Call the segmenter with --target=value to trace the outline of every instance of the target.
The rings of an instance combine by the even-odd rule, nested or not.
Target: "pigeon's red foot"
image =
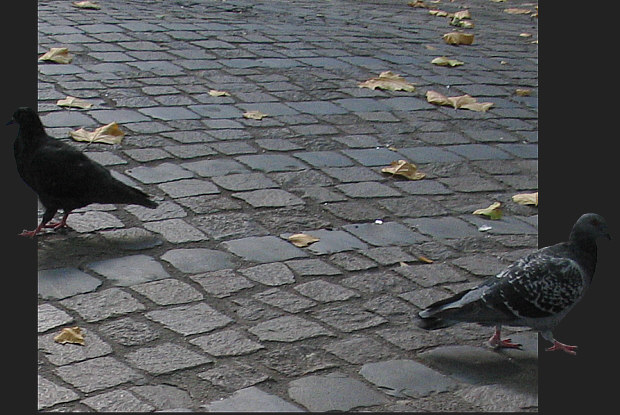
[[[546,351],[556,351],[560,350],[572,355],[576,355],[577,354],[575,350],[579,347],[564,344],[557,341],[554,341],[554,345],[546,349]]]
[[[504,348],[515,348],[520,349],[523,345],[516,343],[512,343],[510,339],[500,339],[500,331],[496,330],[495,334],[489,339],[488,344],[492,347],[497,349]]]
[[[60,222],[51,222],[44,225],[43,226],[44,228],[48,228],[56,230],[56,229],[65,228],[69,226],[66,223],[66,221],[62,221]]]
[[[41,228],[36,228],[36,229],[31,231],[25,230],[21,232],[18,236],[31,237],[31,238],[35,236],[39,233],[40,229]]]

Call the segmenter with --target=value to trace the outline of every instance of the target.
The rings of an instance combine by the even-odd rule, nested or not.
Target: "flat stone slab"
[[[202,248],[183,248],[181,249],[175,249],[167,251],[161,258],[182,272],[194,274],[223,269],[234,268],[231,255],[221,251]]]
[[[364,241],[375,246],[411,245],[426,241],[428,238],[413,231],[404,225],[397,222],[385,222],[381,223],[368,223],[344,225],[344,229]]]
[[[143,377],[128,366],[114,358],[109,356],[104,356],[59,367],[55,371],[64,381],[72,385],[81,391],[87,393],[115,386],[130,381],[135,381]]]
[[[319,239],[319,241],[313,243],[305,248],[313,253],[318,255],[335,253],[345,251],[360,249],[367,249],[368,245],[346,232],[339,230],[317,229],[319,230],[304,231],[304,233]],[[284,239],[286,239],[293,234],[289,233],[284,233],[279,236]]]
[[[359,297],[359,295],[354,291],[337,284],[325,281],[321,279],[318,279],[294,286],[294,289],[301,294],[314,300],[321,302],[343,301],[353,297]]]
[[[134,297],[118,288],[111,288],[93,293],[80,294],[61,301],[62,305],[76,311],[88,322],[100,321],[112,316],[117,316],[136,311],[145,309],[144,305],[137,301]]]
[[[265,207],[284,207],[300,205],[304,205],[305,203],[302,199],[290,193],[280,189],[261,189],[245,192],[233,193],[232,197],[243,200],[247,203],[256,208]]]
[[[76,268],[59,268],[55,269],[42,270],[38,272],[38,295],[44,299],[61,299],[73,296],[73,295],[85,293],[93,291],[102,284],[102,281],[83,272]]]
[[[144,347],[126,355],[126,359],[138,368],[157,375],[212,362],[213,360],[207,357],[203,354],[199,354],[176,344],[170,343],[165,343],[152,347]]]
[[[53,328],[58,327],[65,324],[71,323],[74,319],[70,315],[63,311],[57,308],[50,304],[42,304],[38,306],[37,313],[38,320],[37,325],[37,332],[42,333]]]
[[[269,376],[259,371],[254,365],[250,365],[233,361],[224,361],[222,362],[217,362],[215,367],[204,372],[198,373],[198,377],[207,380],[212,384],[223,388],[230,391],[234,391],[252,386],[263,381],[267,380]]]
[[[246,278],[236,274],[234,270],[229,269],[222,270],[199,274],[191,276],[190,278],[200,284],[205,291],[214,296],[220,298],[224,298],[244,289],[253,287],[255,284]]]
[[[38,349],[44,352],[48,360],[55,365],[59,366],[106,355],[112,352],[112,348],[92,332],[86,329],[81,329],[85,340],[84,345],[70,344],[72,343],[61,344],[54,341],[54,337],[59,333],[55,332],[38,337]]]
[[[275,236],[265,236],[261,237],[250,237],[223,242],[223,245],[232,253],[248,261],[263,263],[282,261],[290,259],[308,256],[304,251],[285,241]]]
[[[144,255],[134,255],[124,257],[98,261],[87,264],[87,268],[103,276],[117,286],[129,286],[137,284],[166,278],[170,278],[170,276],[159,262],[150,256]]]
[[[154,321],[161,323],[169,329],[181,334],[186,335],[208,332],[227,325],[234,320],[217,311],[203,302],[195,304],[179,306],[165,309],[155,310],[145,313],[146,317]]]
[[[355,408],[379,405],[389,402],[386,397],[358,380],[350,378],[344,374],[336,372],[321,376],[309,376],[292,381],[289,384],[288,394],[294,400],[312,412],[339,411],[347,411]]]
[[[337,329],[348,333],[370,327],[374,327],[387,322],[385,318],[370,312],[363,310],[358,307],[353,306],[349,304],[344,304],[312,312],[313,317]]]
[[[145,184],[150,184],[168,182],[175,180],[191,178],[195,175],[193,173],[181,167],[169,162],[165,162],[153,167],[141,166],[126,170],[127,174]]]
[[[155,324],[149,324],[136,320],[130,316],[104,322],[98,327],[99,331],[113,341],[124,346],[134,346],[141,345],[160,338],[160,332],[154,328]]]
[[[397,397],[425,397],[432,393],[444,392],[455,389],[457,384],[454,380],[442,374],[415,361],[403,359],[404,360],[393,360],[364,364],[359,373],[367,380],[383,390],[387,394]]]
[[[37,404],[38,410],[44,409],[60,403],[68,402],[79,399],[79,395],[70,389],[60,386],[50,381],[39,375],[37,383],[37,392],[38,400]]]
[[[239,270],[239,273],[252,280],[268,286],[277,286],[287,284],[291,284],[295,282],[294,274],[291,271],[286,265],[282,263],[275,262],[273,263],[263,264],[252,267]]]
[[[157,304],[162,305],[167,305],[187,303],[203,299],[203,295],[197,290],[188,284],[173,278],[159,280],[131,286],[133,290],[145,296]]]
[[[150,412],[154,410],[154,407],[141,401],[130,392],[125,390],[113,390],[113,391],[102,393],[82,400],[82,403],[99,412]]]
[[[248,330],[262,341],[292,342],[309,338],[320,336],[333,336],[332,332],[315,323],[297,316],[284,316],[260,323]]]
[[[251,353],[264,348],[261,344],[251,340],[236,330],[221,330],[215,333],[198,337],[189,342],[198,346],[207,353],[213,356],[237,356]]]
[[[254,385],[237,391],[228,398],[218,401],[214,401],[202,406],[207,412],[305,412],[294,404],[288,402],[277,396],[263,391]]]

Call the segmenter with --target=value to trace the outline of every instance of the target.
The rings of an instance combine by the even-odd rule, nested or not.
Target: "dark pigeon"
[[[495,333],[488,342],[493,347],[520,348],[519,344],[510,343],[510,339],[501,340],[500,335],[501,325],[530,327],[540,332],[544,339],[554,344],[547,351],[561,350],[574,355],[577,346],[569,346],[555,340],[552,331],[556,326],[582,297],[590,285],[594,274],[597,260],[597,239],[604,236],[611,239],[605,220],[598,214],[588,213],[581,216],[574,225],[567,241],[543,248],[519,259],[495,276],[488,279],[476,288],[461,292],[449,298],[438,301],[419,313],[418,325],[422,328],[429,330],[444,328],[463,322],[473,322],[496,327]]]
[[[24,231],[19,235],[32,237],[38,234],[44,228],[58,229],[66,226],[66,220],[72,210],[86,206],[92,203],[113,204],[133,204],[154,208],[158,205],[142,191],[131,187],[114,178],[108,170],[71,146],[48,136],[37,113],[29,108],[23,107],[16,110],[12,119],[19,124],[19,130],[14,145],[14,154],[18,171],[23,180],[37,193],[45,210],[41,223],[32,231]],[[64,216],[59,223],[49,223],[59,209],[63,210]]]

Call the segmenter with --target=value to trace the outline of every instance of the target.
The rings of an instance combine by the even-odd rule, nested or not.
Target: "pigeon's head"
[[[42,128],[42,124],[37,112],[32,109],[28,107],[20,107],[14,112],[13,116],[13,120],[18,123],[21,127]]]
[[[606,237],[607,239],[611,239],[607,224],[605,220],[602,216],[595,213],[586,213],[579,218],[573,227],[570,238],[572,240],[586,238],[595,240],[601,237]]]

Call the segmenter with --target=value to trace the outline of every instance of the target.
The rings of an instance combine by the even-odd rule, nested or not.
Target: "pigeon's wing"
[[[41,197],[47,196],[59,199],[68,198],[88,198],[92,192],[96,192],[101,185],[109,181],[111,177],[108,171],[91,160],[79,151],[59,146],[44,146],[39,149],[32,158],[30,165],[30,172],[35,182],[35,189]]]
[[[512,314],[517,319],[540,318],[549,317],[567,311],[577,302],[583,293],[585,287],[583,270],[576,262],[569,258],[550,256],[539,251],[518,260],[497,276],[494,281],[490,280],[487,288],[480,298],[488,307],[498,310],[505,314]]]

